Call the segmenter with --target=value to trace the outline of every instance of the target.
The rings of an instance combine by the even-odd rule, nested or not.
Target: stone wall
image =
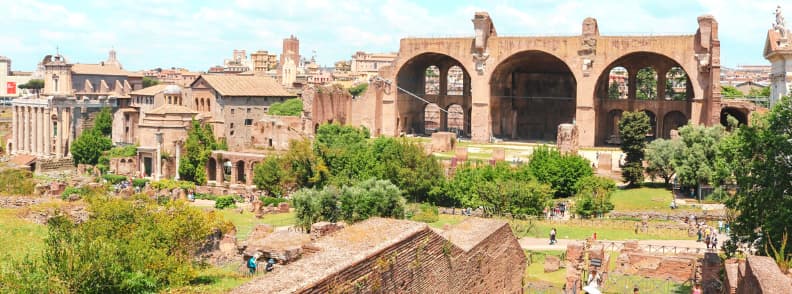
[[[351,122],[349,119],[351,111],[352,96],[345,89],[335,86],[328,87],[310,87],[305,89],[302,94],[303,102],[304,116],[312,122],[313,126],[305,129],[312,135],[319,125],[327,123],[338,123],[344,125]]]
[[[0,208],[12,208],[14,209],[18,208],[22,208],[34,205],[48,201],[48,198],[26,197],[0,197]]]
[[[788,293],[792,287],[792,278],[783,274],[772,258],[764,256],[748,256],[743,266],[738,266],[737,285],[736,294],[763,294]],[[727,283],[733,287],[732,280]]]
[[[36,172],[45,172],[65,170],[71,170],[75,168],[72,158],[64,158],[62,159],[38,159],[36,165]]]
[[[303,118],[295,116],[287,116],[265,115],[260,120],[255,122],[251,134],[252,147],[260,149],[288,150],[290,140],[300,140],[306,136],[305,127],[306,123]]]

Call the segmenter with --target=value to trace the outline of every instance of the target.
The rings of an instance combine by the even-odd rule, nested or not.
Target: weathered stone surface
[[[467,147],[456,147],[455,150],[455,158],[460,161],[464,161],[468,159],[468,151]]]
[[[278,204],[277,211],[280,213],[287,213],[290,211],[290,207],[288,203],[287,202],[283,202]]]
[[[432,152],[445,152],[453,150],[456,146],[456,138],[457,138],[455,133],[447,132],[436,132],[431,135],[431,143],[432,149],[431,147]]]
[[[607,152],[602,152],[598,153],[598,163],[597,167],[598,171],[606,173],[610,173],[612,170],[612,161],[613,159],[611,153]]]
[[[343,223],[318,222],[317,222],[311,226],[311,230],[310,235],[312,240],[316,240],[322,237],[333,233],[344,228],[345,224]]]
[[[46,198],[32,197],[0,197],[0,208],[21,208],[45,202],[48,200]]]
[[[578,129],[577,125],[571,124],[559,124],[557,132],[557,147],[559,151],[563,154],[577,154],[578,149],[579,145],[578,138]]]
[[[492,159],[495,161],[504,161],[506,156],[505,155],[505,149],[501,147],[497,147],[492,150]]]
[[[789,290],[792,289],[792,282],[787,276],[782,273],[773,259],[766,256],[747,256],[745,264],[745,270],[741,272],[741,279],[739,280],[737,294],[774,294],[789,293]]]
[[[560,258],[557,257],[552,255],[548,255],[545,257],[544,268],[544,272],[546,273],[558,271],[560,267],[560,262],[561,262]]]
[[[674,256],[666,256],[646,253],[634,252],[625,252],[620,254],[617,260],[617,265],[613,272],[629,275],[640,275],[645,277],[649,277],[663,279],[670,279],[679,282],[683,282],[693,277],[697,261],[695,256],[688,256],[684,255]]]

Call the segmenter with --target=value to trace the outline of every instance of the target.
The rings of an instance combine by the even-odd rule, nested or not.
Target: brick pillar
[[[657,93],[657,100],[665,100],[666,92],[666,83],[667,79],[666,74],[667,76],[668,69],[661,69],[657,71],[657,83],[656,87]]]
[[[50,157],[52,149],[51,147],[52,135],[52,122],[51,117],[50,108],[46,108],[44,114],[44,120],[43,118],[44,126],[44,156]]]
[[[633,100],[637,99],[637,71],[641,69],[630,69],[628,72],[628,99],[632,99]]]
[[[56,126],[56,148],[55,153],[57,159],[63,158],[63,129],[64,131],[63,124],[63,120],[62,109],[58,107],[56,110],[56,117],[57,115],[56,121],[57,125]]]
[[[224,173],[223,166],[224,162],[221,161],[217,158],[215,158],[216,163],[216,182],[221,185],[223,184],[224,180]]]
[[[246,175],[246,185],[251,186],[253,185],[253,171],[254,165],[253,167],[253,162],[249,162],[247,168],[245,169],[247,174]]]
[[[238,179],[238,168],[237,163],[232,162],[231,171],[231,178],[229,179],[229,183],[232,184],[236,184]]]

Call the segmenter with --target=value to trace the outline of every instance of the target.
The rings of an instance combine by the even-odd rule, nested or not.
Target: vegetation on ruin
[[[103,176],[102,174],[102,179],[106,180],[109,183],[114,185],[126,180],[127,180],[127,176],[122,175],[110,174],[104,174]]]
[[[150,77],[143,77],[142,82],[143,88],[146,88],[152,86],[157,85],[161,82],[158,79]]]
[[[588,218],[594,216],[602,216],[614,209],[614,205],[611,200],[611,196],[616,189],[616,185],[613,180],[606,178],[593,176],[589,176],[581,180],[578,184],[579,190],[575,200],[575,213],[584,218]]]
[[[364,93],[368,88],[368,83],[360,83],[360,84],[353,86],[348,89],[348,91],[353,97],[357,97]]]
[[[309,232],[312,223],[323,221],[334,222],[342,220],[351,223],[361,221],[374,216],[396,218],[405,218],[405,201],[399,188],[386,180],[377,180],[373,178],[353,185],[337,188],[333,186],[327,186],[322,189],[303,189],[298,191],[292,196],[297,218],[297,225]]]
[[[24,196],[32,195],[34,192],[36,183],[31,172],[26,170],[11,168],[0,167],[0,195],[11,196],[19,195]]]
[[[195,183],[187,181],[179,180],[166,179],[162,179],[158,181],[148,182],[152,189],[159,190],[167,190],[169,191],[177,188],[185,190],[192,190],[196,187]]]
[[[649,118],[644,112],[640,111],[632,112],[628,111],[623,113],[622,119],[619,122],[619,131],[621,139],[621,148],[626,156],[625,162],[622,168],[622,175],[625,181],[632,186],[639,184],[643,181],[643,176],[644,170],[642,164],[644,157],[644,152],[646,144],[646,135],[651,129]]]
[[[410,219],[410,220],[428,223],[434,223],[439,221],[439,214],[438,207],[433,205],[429,203],[422,203],[420,204],[414,203],[408,205],[406,211],[406,218]]]
[[[289,116],[301,116],[303,109],[303,102],[301,98],[292,98],[286,100],[282,102],[277,102],[270,105],[268,109],[268,114],[272,115]]]
[[[71,146],[71,153],[75,164],[81,164],[96,165],[99,161],[99,159],[103,152],[112,148],[112,140],[107,136],[103,135],[100,131],[95,128],[89,128],[84,130],[74,141]]]
[[[212,126],[209,124],[202,125],[198,120],[193,120],[189,129],[187,138],[184,145],[185,152],[181,155],[179,170],[179,174],[182,179],[201,185],[205,184],[207,180],[207,176],[205,168],[207,162],[213,150],[224,150],[223,142],[216,142]]]
[[[721,87],[721,93],[722,97],[727,98],[739,98],[744,96],[744,94],[739,90],[736,87],[728,85],[724,85],[722,86]]]
[[[103,136],[111,136],[112,132],[112,123],[113,117],[110,107],[103,107],[100,112],[96,115],[93,128],[100,132]]]
[[[579,184],[581,180],[592,175],[593,171],[588,160],[578,155],[562,154],[556,149],[551,149],[545,146],[540,146],[534,150],[528,163],[528,167],[532,175],[541,183],[549,183],[554,190],[556,197],[565,197],[575,195],[580,189]]]
[[[133,293],[154,292],[167,287],[185,285],[195,277],[197,268],[192,261],[198,248],[206,242],[208,236],[216,230],[228,227],[216,216],[182,202],[173,202],[161,206],[145,198],[137,198],[134,202],[97,196],[88,198],[91,212],[89,220],[79,225],[62,216],[56,216],[47,223],[48,232],[42,252],[9,262],[0,269],[0,288],[27,293]]]
[[[137,146],[135,145],[128,145],[124,146],[121,146],[115,147],[105,152],[105,156],[109,158],[132,157],[137,155]]]

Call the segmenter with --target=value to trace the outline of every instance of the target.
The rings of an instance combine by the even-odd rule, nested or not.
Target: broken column
[[[578,129],[576,125],[572,124],[559,124],[557,132],[557,147],[559,151],[563,154],[571,154],[576,155],[578,150],[579,145],[578,138]]]

